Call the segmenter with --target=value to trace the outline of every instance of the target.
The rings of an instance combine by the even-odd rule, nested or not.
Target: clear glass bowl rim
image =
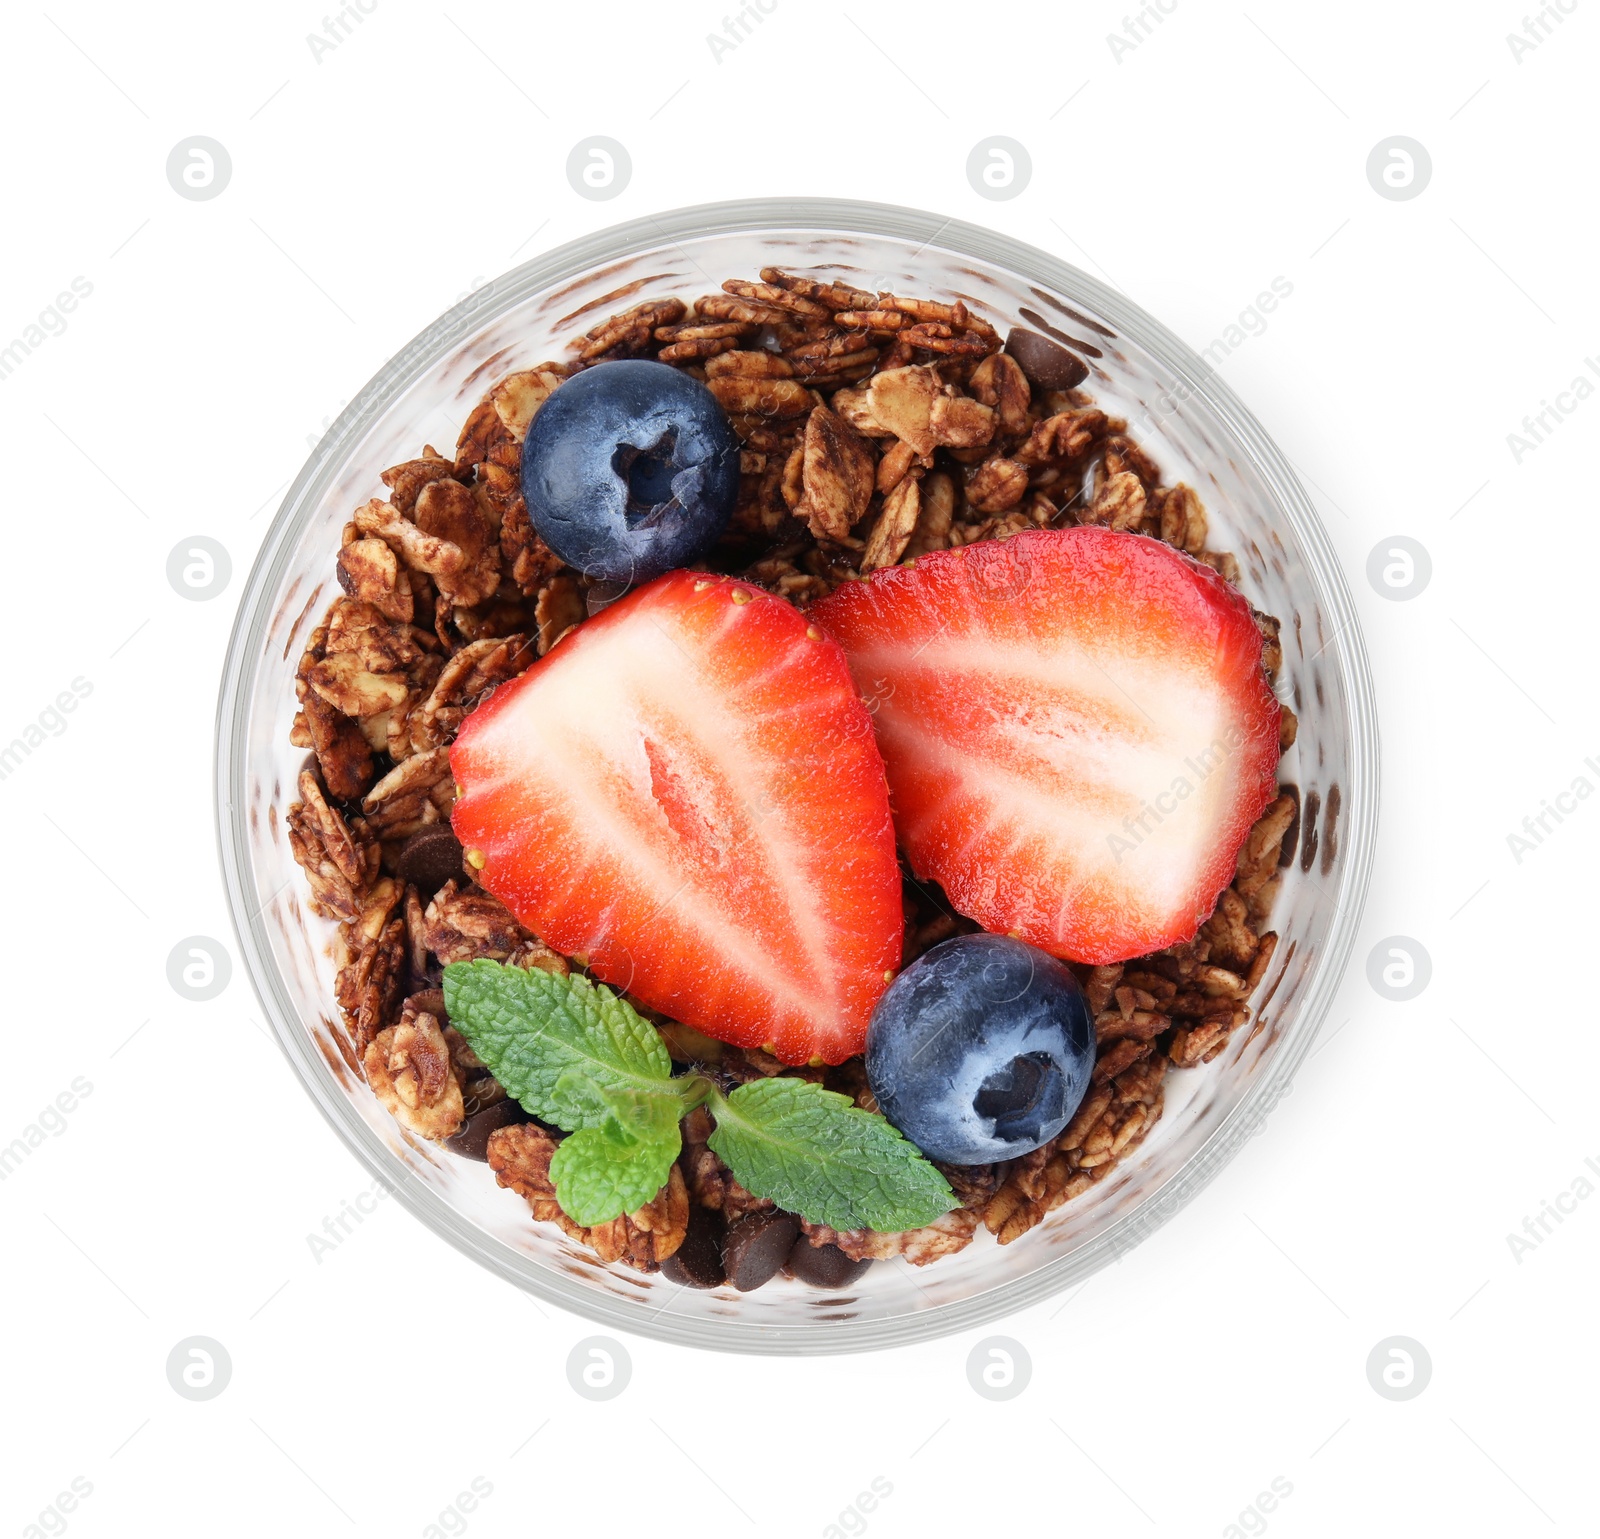
[[[227,650],[218,699],[214,753],[216,834],[226,899],[246,972],[283,1053],[321,1113],[363,1165],[430,1229],[492,1272],[532,1294],[608,1328],[698,1348],[760,1354],[810,1355],[889,1348],[973,1328],[1043,1301],[1122,1255],[1129,1230],[1144,1238],[1209,1184],[1281,1099],[1325,1020],[1353,949],[1369,884],[1378,828],[1379,748],[1374,690],[1359,621],[1340,565],[1312,504],[1282,453],[1236,396],[1183,342],[1115,290],[1039,248],[976,225],[924,211],[858,200],[796,198],[735,200],[692,206],[615,225],[552,249],[503,275],[442,315],[387,362],[331,426],[292,484],[275,516],[244,586]],[[776,1326],[687,1320],[639,1308],[530,1261],[483,1234],[437,1194],[414,1180],[356,1113],[339,1089],[282,985],[262,914],[251,892],[243,743],[252,696],[250,684],[283,569],[300,533],[353,447],[417,378],[483,326],[533,294],[630,254],[694,236],[763,230],[875,236],[920,242],[990,263],[1062,295],[1077,295],[1208,405],[1273,494],[1294,536],[1341,659],[1347,689],[1350,771],[1345,789],[1344,872],[1326,945],[1306,989],[1295,1023],[1231,1115],[1166,1185],[1087,1245],[1016,1280],[950,1304],[886,1320]]]

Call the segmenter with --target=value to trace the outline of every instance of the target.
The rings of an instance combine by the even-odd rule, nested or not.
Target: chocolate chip
[[[818,1288],[835,1290],[846,1286],[871,1265],[871,1259],[853,1260],[836,1244],[814,1245],[802,1234],[795,1244],[787,1260],[787,1269],[797,1279]]]
[[[776,1209],[748,1214],[730,1227],[723,1248],[723,1262],[729,1283],[740,1291],[751,1291],[767,1283],[787,1261],[801,1230],[795,1215]]]
[[[425,825],[410,836],[402,847],[396,862],[397,873],[405,881],[415,885],[424,897],[431,897],[450,879],[462,880],[465,875],[462,847],[447,822]]]
[[[514,1099],[506,1097],[467,1117],[458,1131],[444,1140],[446,1148],[469,1159],[487,1161],[487,1145],[490,1135],[499,1128],[527,1123],[533,1120],[523,1107]]]
[[[1043,390],[1065,390],[1075,388],[1088,377],[1088,365],[1075,354],[1044,336],[1020,327],[1009,330],[1004,351],[1013,357],[1033,385]]]
[[[705,1290],[721,1286],[726,1280],[722,1250],[726,1225],[722,1213],[691,1204],[686,1236],[679,1249],[662,1263],[662,1274],[669,1282]]]

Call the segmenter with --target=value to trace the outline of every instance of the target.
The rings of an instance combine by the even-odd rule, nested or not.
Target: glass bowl
[[[352,1151],[431,1229],[516,1286],[608,1327],[715,1350],[811,1354],[892,1346],[966,1329],[1043,1300],[1119,1257],[1192,1198],[1256,1130],[1287,1089],[1329,1008],[1357,933],[1378,824],[1377,734],[1371,681],[1354,609],[1325,531],[1284,458],[1236,398],[1186,346],[1119,294],[1051,255],[990,231],[927,213],[860,202],[802,199],[719,203],[629,222],[556,249],[479,288],[401,350],[338,418],[296,479],[270,529],[242,597],[220,688],[215,764],[219,845],[227,895],[244,963],[281,1047],[306,1090]],[[967,1249],[923,1269],[881,1261],[840,1294],[780,1279],[753,1293],[684,1290],[659,1277],[600,1263],[495,1185],[490,1170],[403,1132],[349,1068],[339,1046],[330,924],[312,915],[282,821],[306,754],[290,745],[295,668],[306,637],[338,590],[333,565],[344,521],[379,488],[379,471],[433,443],[450,453],[468,409],[499,376],[555,356],[593,321],[642,297],[696,297],[767,264],[841,277],[861,287],[943,298],[955,295],[1000,328],[1039,316],[1094,347],[1086,386],[1174,479],[1187,480],[1207,504],[1216,548],[1236,553],[1249,601],[1282,620],[1282,697],[1299,713],[1299,736],[1279,775],[1299,787],[1303,822],[1272,918],[1281,943],[1253,1003],[1257,1014],[1211,1065],[1168,1074],[1165,1113],[1141,1147],[1106,1179],[1004,1248],[982,1230]]]

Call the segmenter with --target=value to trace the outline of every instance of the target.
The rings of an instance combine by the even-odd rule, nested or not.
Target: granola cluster
[[[348,1061],[409,1133],[443,1141],[506,1095],[447,1020],[439,981],[445,963],[481,957],[566,973],[571,963],[546,947],[474,880],[445,831],[454,797],[448,746],[473,706],[616,595],[555,558],[532,527],[518,487],[522,439],[545,398],[574,372],[612,358],[657,358],[705,381],[742,440],[740,494],[729,531],[705,563],[803,605],[876,568],[1031,528],[1093,523],[1159,537],[1237,582],[1236,558],[1209,548],[1205,508],[1191,487],[1167,484],[1126,428],[1077,389],[1040,388],[1017,359],[1037,360],[1040,336],[1015,349],[964,303],[914,299],[769,269],[694,301],[651,299],[609,316],[572,343],[572,358],[503,377],[469,414],[451,459],[432,447],[381,474],[388,495],[360,506],[344,529],[336,570],[342,592],[310,636],[298,669],[294,744],[311,751],[286,822],[314,912],[337,923],[337,990]],[[901,1256],[919,1266],[967,1246],[981,1225],[1005,1245],[1108,1175],[1160,1119],[1166,1074],[1213,1060],[1243,1024],[1278,941],[1267,925],[1281,870],[1293,856],[1298,804],[1281,794],[1250,833],[1232,883],[1195,940],[1125,964],[1077,968],[1094,1013],[1099,1049],[1090,1090],[1071,1124],[1047,1146],[1005,1165],[944,1169],[961,1205],[927,1228],[895,1235],[803,1225],[814,1244],[836,1244],[853,1259]],[[734,1220],[772,1205],[743,1189],[706,1143],[710,1120],[700,1111],[685,1120],[683,1152],[663,1190],[640,1210],[592,1230],[576,1226],[558,1207],[548,1172],[560,1132],[508,1118],[482,1146],[499,1182],[602,1259],[653,1272],[683,1243],[693,1205]],[[832,1069],[797,1069],[660,1021],[673,1055],[733,1082],[783,1072],[814,1078],[876,1110],[859,1058]],[[907,872],[905,960],[974,925]],[[1269,677],[1283,664],[1276,620],[1259,614]],[[1296,718],[1284,709],[1281,746],[1293,742]]]

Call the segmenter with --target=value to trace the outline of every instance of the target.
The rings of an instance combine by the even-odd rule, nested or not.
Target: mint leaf
[[[549,1167],[562,1211],[585,1228],[605,1223],[650,1201],[666,1182],[681,1149],[680,1116],[708,1098],[717,1123],[709,1144],[749,1191],[839,1231],[867,1228],[888,1232],[918,1227],[951,1210],[956,1200],[941,1174],[881,1116],[858,1109],[849,1098],[802,1079],[781,1076],[741,1085],[725,1098],[700,1074],[673,1079],[669,1052],[655,1028],[609,989],[579,975],[564,976],[482,960],[447,965],[443,982],[447,1015],[498,1080],[529,1112],[568,1131]]]
[[[655,1028],[607,988],[579,975],[564,976],[481,960],[449,964],[444,970],[443,986],[448,1017],[510,1095],[534,1115],[573,1133],[611,1123],[622,1137],[645,1143],[661,1142],[662,1118],[674,1128],[683,1109],[681,1088],[672,1082],[670,1057]]]
[[[752,1081],[710,1101],[716,1124],[709,1145],[747,1189],[811,1220],[842,1231],[867,1228],[890,1233],[926,1225],[955,1206],[955,1198],[943,1176],[883,1116],[857,1108],[849,1098],[802,1079],[783,1076]]]
[[[615,1124],[582,1129],[563,1139],[549,1165],[560,1208],[576,1223],[587,1228],[607,1222],[647,1204],[666,1183],[682,1145],[676,1122],[670,1124],[668,1137],[648,1141],[626,1138]]]

